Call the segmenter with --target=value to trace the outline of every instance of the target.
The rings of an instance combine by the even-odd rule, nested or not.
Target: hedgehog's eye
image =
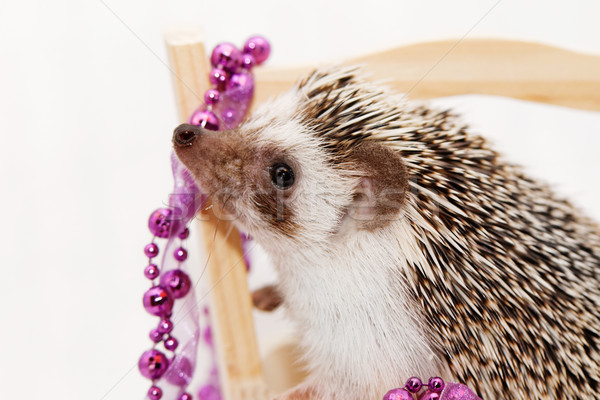
[[[295,176],[292,168],[284,163],[277,163],[270,168],[271,179],[276,188],[283,190],[290,188],[294,184]]]

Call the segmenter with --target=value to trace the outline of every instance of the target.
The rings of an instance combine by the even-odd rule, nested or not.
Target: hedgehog
[[[484,399],[600,399],[600,232],[598,225],[543,183],[528,176],[520,167],[507,162],[453,112],[410,100],[368,80],[361,67],[336,66],[313,71],[286,93],[262,105],[235,130],[215,132],[187,124],[177,127],[172,138],[176,155],[191,172],[200,188],[211,197],[213,204],[234,218],[239,229],[251,235],[271,257],[280,281],[271,293],[276,294],[296,327],[308,373],[306,381],[276,399],[338,399],[353,400],[380,399],[390,388],[401,387],[409,376],[437,376],[467,384]]]

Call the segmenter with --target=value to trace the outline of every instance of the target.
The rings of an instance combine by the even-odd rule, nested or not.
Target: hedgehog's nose
[[[188,124],[180,124],[174,131],[172,140],[175,146],[180,147],[185,147],[192,146],[194,142],[198,137],[201,133],[201,128],[197,126]]]

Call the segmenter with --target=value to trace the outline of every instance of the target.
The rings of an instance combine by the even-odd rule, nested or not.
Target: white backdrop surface
[[[456,0],[452,1],[227,1],[54,1],[0,2],[0,170],[2,225],[0,229],[3,315],[0,333],[0,398],[101,399],[142,399],[149,383],[137,373],[136,360],[149,343],[147,333],[154,322],[141,307],[141,295],[148,285],[142,274],[145,261],[141,250],[150,237],[145,229],[147,214],[166,200],[172,183],[169,169],[170,135],[177,121],[162,35],[167,26],[193,22],[205,28],[208,48],[220,41],[242,42],[253,33],[265,34],[273,44],[272,65],[302,64],[339,59],[399,45],[429,40],[490,37],[536,41],[600,55],[600,3],[593,1]],[[600,195],[595,180],[599,170],[600,113],[576,111],[491,97],[461,96],[435,101],[461,109],[477,131],[491,137],[510,158],[527,165],[534,174],[549,180],[600,220]]]

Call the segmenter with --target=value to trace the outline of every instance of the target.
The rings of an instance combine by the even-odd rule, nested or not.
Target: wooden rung
[[[600,111],[600,56],[587,55],[540,44],[500,40],[470,40],[446,41],[416,44],[351,59],[343,63],[350,65],[355,64],[365,65],[365,72],[374,80],[382,80],[399,93],[407,93],[409,98],[422,99],[464,94],[479,94],[496,95],[583,109]],[[299,77],[315,67],[278,68],[265,66],[256,69],[256,90],[254,106],[291,87]]]

